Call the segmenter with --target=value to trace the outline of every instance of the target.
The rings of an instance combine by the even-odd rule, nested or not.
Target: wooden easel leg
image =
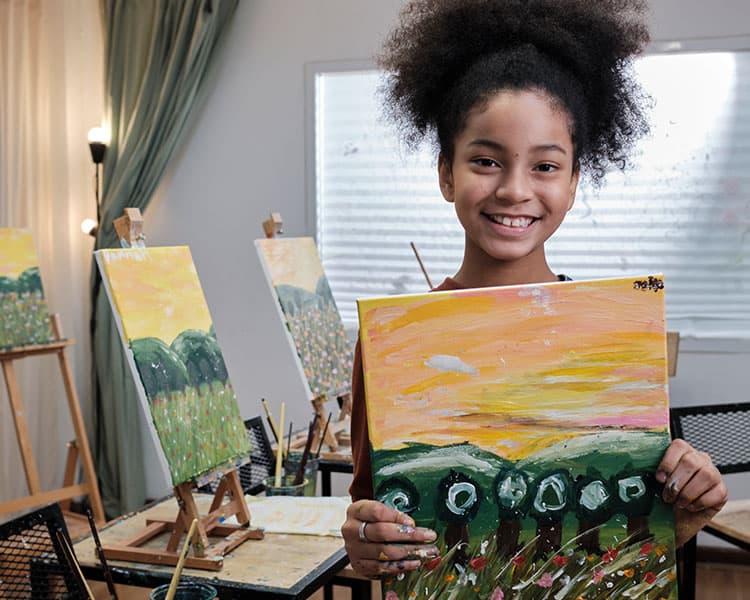
[[[168,552],[176,552],[179,546],[179,542],[183,534],[188,532],[194,518],[198,520],[193,547],[193,552],[196,557],[204,557],[209,544],[207,533],[192,493],[193,483],[184,483],[174,488],[180,510],[167,546]]]
[[[325,411],[324,402],[325,404],[325,397],[319,397],[312,400],[317,421],[316,427],[316,431],[321,433],[316,435],[316,447],[320,445],[320,436],[325,428],[328,417]],[[332,428],[329,424],[328,428],[325,432],[324,442],[328,445],[330,450],[335,452],[338,448],[339,445]]]
[[[31,443],[23,404],[12,360],[3,360],[2,365],[9,399],[11,406],[16,432],[30,495],[40,494],[41,490],[40,478]]]
[[[64,348],[60,348],[57,352],[69,407],[83,470],[88,489],[88,495],[95,521],[104,523],[106,519],[99,491],[97,478],[88,441],[87,435],[72,374],[66,353]],[[62,334],[58,315],[52,315],[53,330],[58,339],[62,339]]]
[[[68,487],[75,484],[75,475],[78,458],[78,450],[76,440],[72,440],[67,443],[68,449],[63,480],[63,487]],[[65,499],[59,503],[63,511],[68,511],[70,508],[71,499]]]

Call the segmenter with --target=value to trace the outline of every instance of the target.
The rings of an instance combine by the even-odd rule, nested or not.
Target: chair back
[[[750,403],[734,403],[671,408],[670,417],[673,438],[682,438],[698,450],[708,453],[719,471],[724,474],[750,471],[750,442]]]
[[[257,416],[244,421],[251,444],[250,462],[239,469],[239,474],[242,487],[246,494],[255,495],[265,490],[264,480],[274,473],[275,457],[261,417]]]
[[[0,598],[27,599],[86,599],[88,595],[82,582],[70,563],[72,546],[59,504],[52,504],[23,515],[0,525]]]

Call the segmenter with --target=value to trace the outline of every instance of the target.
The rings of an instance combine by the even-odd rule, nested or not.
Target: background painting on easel
[[[437,529],[443,557],[425,563],[419,571],[383,582],[385,598],[588,598],[677,598],[672,511],[661,500],[653,474],[669,442],[667,380],[663,281],[660,276],[543,284],[359,300],[359,312],[375,497],[410,514],[419,524]]]
[[[278,300],[283,319],[290,334],[308,386],[310,399],[348,392],[350,387],[353,349],[346,336],[343,324],[321,264],[313,238],[272,238],[256,240],[256,246],[267,278]]]
[[[24,346],[44,344],[53,341],[54,337],[49,318],[47,303],[44,296],[37,258],[31,233],[24,229],[0,228],[0,350]]]
[[[174,485],[195,479],[243,460],[249,453],[249,442],[211,319],[189,248],[185,247],[155,247],[96,251],[96,257],[136,379],[141,382],[153,424],[162,447]]]

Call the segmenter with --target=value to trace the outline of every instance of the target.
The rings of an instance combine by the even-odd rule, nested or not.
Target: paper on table
[[[350,497],[294,497],[276,496],[268,497],[246,496],[251,515],[251,520],[253,527],[261,527],[268,533],[304,534],[341,537],[340,528],[346,518],[346,510],[351,502]]]

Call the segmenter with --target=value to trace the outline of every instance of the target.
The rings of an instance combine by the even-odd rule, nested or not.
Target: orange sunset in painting
[[[609,430],[660,432],[667,431],[668,411],[663,280],[659,277],[625,278],[458,291],[359,300],[359,308],[370,436],[373,450],[398,449],[415,442],[440,446],[464,441],[509,460],[518,460],[554,444],[584,435]]]

